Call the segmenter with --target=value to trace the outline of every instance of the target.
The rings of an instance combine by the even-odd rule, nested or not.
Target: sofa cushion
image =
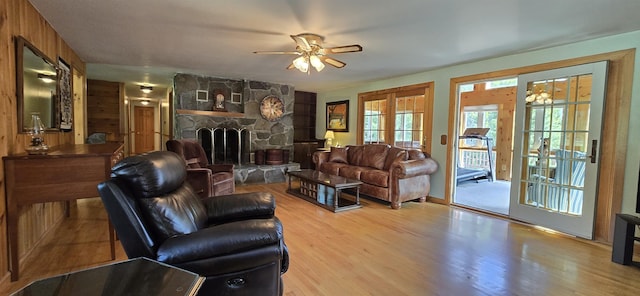
[[[371,144],[369,145],[364,145],[363,155],[361,165],[381,170],[384,168],[385,162],[390,146],[385,144]]]
[[[347,149],[346,147],[342,148],[336,147],[331,147],[331,149],[329,159],[330,162],[347,163]]]
[[[381,170],[367,168],[362,170],[360,174],[360,181],[377,186],[382,187],[388,187],[389,183],[389,172]]]
[[[176,235],[187,234],[194,232],[204,227],[207,223],[207,216],[206,209],[196,193],[192,190],[190,186],[185,185],[170,193],[162,196],[139,199],[140,209],[144,216],[151,221],[148,225],[152,228],[154,233],[163,241],[168,238]]]
[[[350,166],[341,167],[338,175],[346,178],[360,180],[360,175],[363,170],[366,170],[366,168],[357,166],[353,166],[349,165]]]
[[[360,145],[356,145],[358,146],[347,146],[348,150],[347,148],[348,163],[352,165],[360,166],[363,164],[361,164],[363,156],[363,152],[364,146]]]
[[[389,170],[394,161],[403,161],[407,159],[407,154],[405,149],[397,147],[394,146],[389,149],[386,160],[384,166],[383,170]]]

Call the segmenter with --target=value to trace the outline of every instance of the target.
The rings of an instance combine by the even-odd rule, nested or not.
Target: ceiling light
[[[146,94],[151,93],[151,92],[153,89],[153,87],[149,86],[140,86],[141,91]]]
[[[553,102],[552,98],[550,94],[543,90],[541,90],[537,93],[531,90],[527,90],[527,96],[525,99],[527,103],[530,103],[535,102],[539,104],[550,104]]]
[[[324,69],[325,66],[317,55],[311,55],[310,58],[310,62],[313,67],[319,72],[323,69]]]
[[[40,73],[38,73],[36,77],[46,83],[50,83],[55,82],[56,75],[48,75]]]
[[[295,67],[296,68],[302,72],[308,72],[309,68],[309,64],[305,56],[301,56],[293,60],[293,64]]]
[[[151,102],[148,100],[144,100],[140,102],[142,103],[140,104],[145,105],[147,105]]]

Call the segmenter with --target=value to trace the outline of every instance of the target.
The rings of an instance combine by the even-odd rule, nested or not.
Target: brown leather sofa
[[[352,145],[342,148],[331,147],[331,151],[318,151],[313,154],[313,161],[317,170],[330,174],[358,180],[364,182],[360,187],[360,192],[369,196],[390,202],[393,209],[399,209],[402,202],[413,200],[425,201],[430,189],[430,175],[437,171],[439,164],[428,155],[419,150],[407,149],[392,146],[385,144],[372,144],[368,145]]]

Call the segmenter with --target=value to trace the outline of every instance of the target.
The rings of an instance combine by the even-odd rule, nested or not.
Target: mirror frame
[[[25,116],[24,111],[24,51],[26,47],[37,56],[41,58],[46,62],[49,63],[56,72],[55,88],[56,92],[52,102],[51,119],[51,126],[44,127],[46,131],[59,131],[59,94],[59,70],[57,65],[48,57],[23,37],[21,36],[15,36],[16,70],[16,83],[17,121],[18,133],[29,133],[24,125],[24,120]]]

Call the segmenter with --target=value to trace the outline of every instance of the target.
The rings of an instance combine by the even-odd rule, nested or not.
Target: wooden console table
[[[71,144],[54,147],[45,155],[29,155],[25,153],[3,157],[6,183],[7,231],[9,258],[9,269],[12,281],[16,281],[19,276],[18,225],[19,207],[32,204],[49,202],[68,201],[83,198],[98,197],[97,184],[109,178],[111,167],[123,157],[123,143],[107,143],[105,144]],[[112,260],[115,259],[115,238],[112,226],[109,221],[109,228]]]

